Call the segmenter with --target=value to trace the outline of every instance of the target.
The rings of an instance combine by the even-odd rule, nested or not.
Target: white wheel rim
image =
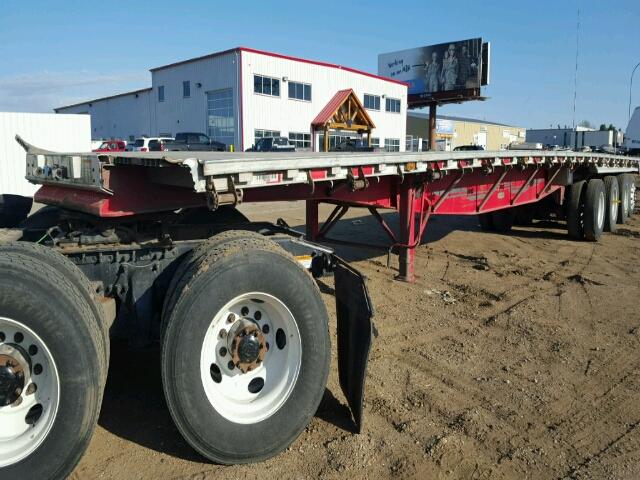
[[[232,422],[242,424],[253,424],[263,421],[277,412],[290,396],[296,384],[300,369],[302,357],[301,338],[297,324],[290,310],[277,298],[265,293],[253,292],[236,297],[226,304],[214,317],[207,330],[202,344],[200,368],[202,383],[207,397],[211,405],[221,416]],[[237,367],[229,369],[229,362],[232,357],[232,333],[240,321],[254,325],[260,329],[264,341],[268,346],[261,361],[250,371],[244,373]],[[229,315],[234,316],[235,321],[229,322]],[[262,382],[263,386],[255,392]]]
[[[20,322],[0,316],[0,349],[5,352],[12,349],[20,351],[21,359],[27,359],[30,365],[25,372],[25,382],[21,394],[12,404],[0,406],[0,468],[17,463],[32,454],[46,438],[52,427],[58,410],[60,389],[58,372],[53,358],[47,346],[35,332]],[[3,361],[0,367],[5,367],[7,362]]]
[[[613,223],[615,223],[617,219],[617,215],[619,200],[618,190],[613,188],[611,188],[611,195],[610,216]]]
[[[604,192],[600,192],[597,202],[598,202],[597,220],[597,224],[599,229],[603,228],[604,224],[605,210],[605,196]]]
[[[631,180],[630,184],[629,193],[629,209],[631,214],[633,214],[635,209],[635,195],[636,189],[635,182]]]

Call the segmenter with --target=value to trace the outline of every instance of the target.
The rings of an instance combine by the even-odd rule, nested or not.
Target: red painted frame
[[[474,215],[536,202],[564,188],[564,184],[555,180],[563,165],[548,168],[537,165],[524,168],[508,165],[502,167],[471,170],[462,164],[463,168],[445,174],[435,169],[427,173],[414,174],[406,173],[402,176],[367,177],[369,183],[366,188],[353,191],[348,181],[332,182],[327,179],[327,170],[321,169],[312,172],[313,184],[275,185],[244,189],[243,202],[262,202],[290,200],[307,200],[307,233],[311,240],[319,239],[335,224],[336,218],[330,216],[327,227],[321,231],[319,227],[318,204],[325,203],[346,207],[364,207],[373,211],[378,208],[398,210],[400,217],[400,229],[397,237],[384,225],[393,239],[400,239],[392,244],[400,251],[400,278],[413,282],[414,249],[418,244],[431,215]],[[135,219],[135,215],[206,205],[205,195],[183,188],[156,184],[150,181],[147,167],[130,166],[125,168],[104,169],[103,175],[104,185],[114,193],[109,194],[59,186],[42,186],[33,199],[37,202],[55,205],[105,218]],[[374,166],[351,170],[357,179],[362,171],[365,176],[373,174]],[[416,214],[420,216],[416,230]],[[345,214],[335,211],[334,216]]]

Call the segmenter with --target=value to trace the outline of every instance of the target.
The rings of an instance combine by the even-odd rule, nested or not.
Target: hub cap
[[[289,397],[295,386],[301,366],[302,353],[300,333],[292,313],[280,300],[266,293],[255,292],[238,296],[225,305],[214,317],[204,337],[201,353],[201,380],[209,402],[220,415],[233,423],[246,424],[257,423],[271,416],[280,409]]]
[[[0,468],[14,464],[29,456],[42,443],[49,433],[54,421],[59,403],[59,378],[54,360],[47,346],[35,332],[20,322],[0,316]]]

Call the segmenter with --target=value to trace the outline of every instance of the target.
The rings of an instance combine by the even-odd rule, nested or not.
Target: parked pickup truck
[[[369,146],[367,142],[359,139],[348,138],[344,140],[339,143],[334,147],[329,150],[334,151],[359,152],[374,152],[374,147]]]
[[[165,142],[163,146],[165,150],[170,151],[226,151],[226,145],[220,142],[211,139],[206,135],[202,133],[186,132],[176,133],[175,140]]]
[[[257,143],[245,151],[254,152],[294,152],[296,147],[289,142],[288,138],[284,137],[266,137],[258,140]]]

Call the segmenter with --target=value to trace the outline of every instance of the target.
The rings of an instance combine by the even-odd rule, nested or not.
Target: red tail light
[[[161,144],[160,147],[160,151],[166,151],[166,148],[164,144]]]
[[[149,151],[148,150],[148,148],[146,147],[142,147],[141,146],[140,151],[145,152]]]

